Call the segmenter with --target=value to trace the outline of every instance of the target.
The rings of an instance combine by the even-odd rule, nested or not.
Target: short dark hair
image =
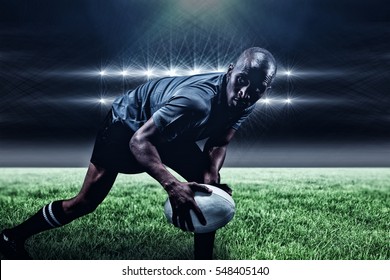
[[[277,67],[276,61],[273,55],[267,50],[263,48],[257,47],[254,47],[244,50],[237,60],[236,66],[244,64],[249,62],[251,63],[255,63],[259,67],[266,66],[273,72],[272,74],[272,78],[276,75]]]

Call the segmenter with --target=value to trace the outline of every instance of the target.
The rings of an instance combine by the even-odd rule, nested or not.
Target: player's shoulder
[[[217,91],[221,86],[223,80],[224,74],[225,73],[207,73],[203,74],[195,75],[193,77],[195,81],[193,85],[195,86],[214,91]]]
[[[206,74],[195,75],[194,77],[197,81],[187,87],[183,87],[183,94],[187,94],[191,98],[193,102],[193,106],[196,106],[195,110],[202,114],[207,115],[211,112],[213,105],[218,103],[218,101],[221,97],[222,87],[223,85],[224,73],[208,73]]]
[[[212,99],[212,95],[207,91],[194,86],[185,86],[178,89],[172,97],[170,103],[174,103],[178,105],[184,109],[184,108],[201,113],[207,114],[211,108]]]
[[[203,74],[195,75],[185,78],[184,79],[180,86],[179,85],[176,89],[175,95],[181,95],[186,96],[189,98],[208,100],[212,99],[215,95],[219,93],[221,86],[223,76],[222,73],[209,73],[207,74]]]

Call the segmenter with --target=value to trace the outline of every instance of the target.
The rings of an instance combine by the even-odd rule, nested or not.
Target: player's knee
[[[69,203],[65,204],[65,212],[72,216],[77,217],[83,216],[93,212],[98,206],[100,204],[92,200],[89,200],[80,198],[76,198],[74,199],[69,201]]]

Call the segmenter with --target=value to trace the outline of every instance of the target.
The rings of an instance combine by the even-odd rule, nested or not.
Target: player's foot
[[[7,234],[7,230],[3,230],[0,235],[0,250],[3,255],[6,259],[17,260],[28,260],[32,259],[31,257],[25,249],[24,246],[24,241],[20,241],[15,239],[13,239]]]

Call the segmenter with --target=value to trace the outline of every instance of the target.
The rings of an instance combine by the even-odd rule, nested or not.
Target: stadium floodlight
[[[267,104],[268,104],[270,103],[270,99],[266,98],[265,99],[261,99],[261,102]]]
[[[190,73],[192,75],[200,74],[201,72],[199,68],[195,68],[191,70]]]
[[[284,73],[288,76],[291,76],[292,75],[292,71],[290,70],[288,70]]]
[[[167,74],[172,77],[172,76],[176,76],[177,74],[176,69],[172,68],[171,69],[167,71]]]
[[[105,104],[106,102],[107,101],[103,98],[100,98],[99,103],[101,104]]]
[[[104,70],[102,70],[98,73],[102,76],[106,75],[106,71]]]
[[[151,69],[147,69],[144,73],[148,78],[152,76],[153,76],[154,73],[153,72]]]
[[[291,104],[291,99],[289,98],[288,97],[285,101],[285,103],[290,104]]]
[[[122,76],[127,76],[128,75],[128,71],[126,70],[122,70],[124,71],[121,71]]]

